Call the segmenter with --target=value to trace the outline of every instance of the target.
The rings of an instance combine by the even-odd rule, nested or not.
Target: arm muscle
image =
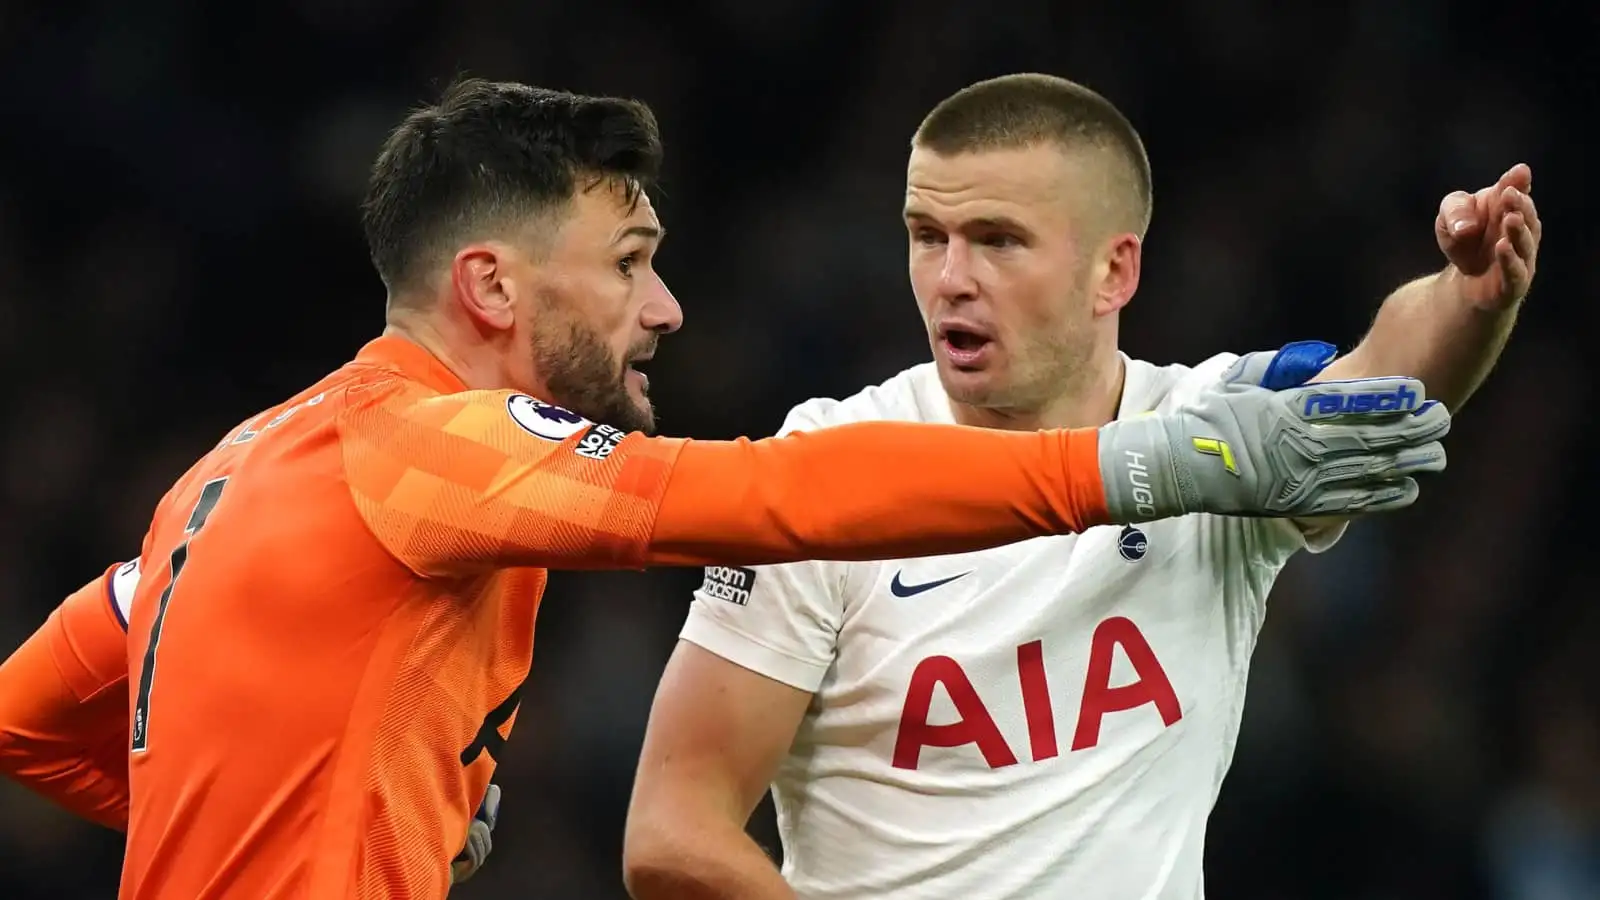
[[[624,851],[625,881],[636,900],[671,898],[686,900],[788,900],[794,896],[771,861],[745,832],[746,823],[788,751],[812,695],[741,667],[687,641],[680,642],[661,680],[650,719],[629,812]]]

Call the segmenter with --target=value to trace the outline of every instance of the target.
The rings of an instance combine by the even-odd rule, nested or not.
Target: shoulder
[[[394,410],[430,399],[447,396],[391,368],[373,365],[353,363],[341,369],[335,382],[328,387],[336,414],[359,414],[380,408]]]
[[[539,415],[546,407],[531,398],[511,391],[466,391],[445,393],[398,373],[377,366],[353,372],[352,377],[335,390],[333,406],[340,435],[348,447],[410,445],[420,439],[432,444],[444,436],[446,443],[468,442],[484,430],[511,429],[551,431],[558,424],[557,419],[570,415],[552,406],[548,416]],[[539,428],[546,419],[550,428]]]
[[[1163,412],[1194,399],[1197,394],[1221,380],[1226,371],[1240,356],[1235,353],[1219,353],[1192,365],[1177,363],[1161,365],[1126,357],[1127,373],[1125,390],[1129,395],[1124,402],[1124,413],[1159,411]]]
[[[857,422],[874,421],[937,421],[941,415],[935,404],[943,402],[943,395],[933,363],[924,363],[905,370],[878,384],[869,386],[852,395],[842,398],[811,398],[790,409],[778,435]]]

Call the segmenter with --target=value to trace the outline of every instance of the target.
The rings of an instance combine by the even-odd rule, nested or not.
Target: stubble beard
[[[626,432],[655,433],[655,417],[653,407],[647,397],[641,405],[627,390],[626,365],[614,356],[604,340],[581,322],[552,322],[534,333],[532,353],[535,366],[551,395],[550,402],[592,421],[609,425]],[[628,359],[649,350],[655,339],[629,349]]]

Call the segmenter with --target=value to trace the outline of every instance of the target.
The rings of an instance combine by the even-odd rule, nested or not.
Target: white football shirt
[[[1077,535],[1040,538],[978,553],[871,563],[807,562],[759,568],[709,568],[681,633],[682,638],[747,668],[815,695],[772,789],[784,851],[783,873],[801,898],[1011,900],[1076,897],[1104,900],[1194,900],[1201,897],[1204,828],[1234,751],[1250,660],[1273,580],[1296,549],[1331,547],[1344,526],[1305,528],[1283,520],[1194,515],[1128,528],[1102,525]],[[791,411],[780,434],[867,420],[954,422],[934,365],[928,362],[841,401],[812,399]],[[1172,408],[1218,378],[1237,357],[1227,353],[1192,368],[1128,360],[1119,418]]]

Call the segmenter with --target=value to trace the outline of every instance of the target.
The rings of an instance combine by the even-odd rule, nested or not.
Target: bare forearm
[[[1332,365],[1325,377],[1344,378],[1399,374],[1421,378],[1429,396],[1455,411],[1473,394],[1494,367],[1514,327],[1520,302],[1503,311],[1481,308],[1463,299],[1458,283],[1459,273],[1452,267],[1401,286],[1386,299],[1365,339],[1347,358]]]
[[[771,860],[744,830],[728,823],[703,828],[691,823],[680,823],[669,838],[657,830],[656,836],[642,837],[630,833],[625,854],[625,882],[633,900],[795,900],[795,895]]]
[[[773,862],[744,830],[752,813],[774,779],[812,699],[811,693],[761,675],[681,639],[662,675],[641,751],[626,826],[623,852],[625,882],[634,900],[796,900]]]

